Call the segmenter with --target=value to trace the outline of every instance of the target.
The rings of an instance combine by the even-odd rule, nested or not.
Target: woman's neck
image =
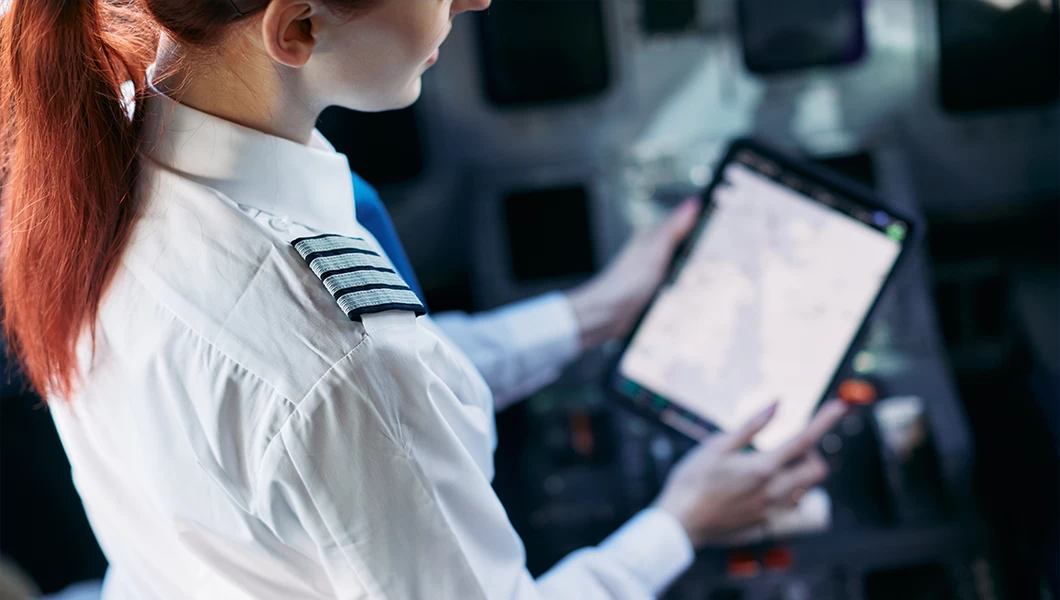
[[[234,39],[220,48],[209,61],[200,62],[181,54],[177,44],[163,37],[160,44],[153,83],[157,89],[171,98],[205,113],[266,133],[304,144],[309,143],[320,109],[314,107],[309,94],[303,94],[296,78],[286,77],[264,53]],[[227,60],[233,56],[238,56],[240,60]]]

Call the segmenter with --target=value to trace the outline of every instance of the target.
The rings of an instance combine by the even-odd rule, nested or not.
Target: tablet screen
[[[649,398],[657,412],[669,405],[672,413],[690,414],[725,431],[735,429],[776,400],[779,412],[753,442],[760,449],[772,449],[799,432],[810,420],[899,256],[910,225],[883,212],[870,210],[789,171],[751,150],[741,149],[724,168],[691,244],[640,325],[619,364],[619,375],[626,379],[622,391],[632,397]]]

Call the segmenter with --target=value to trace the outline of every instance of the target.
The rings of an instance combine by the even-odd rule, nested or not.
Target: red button
[[[763,561],[765,568],[769,570],[787,570],[792,566],[793,560],[792,554],[789,550],[782,548],[772,548],[765,553]]]
[[[587,412],[579,411],[570,414],[569,418],[571,433],[571,446],[577,454],[583,457],[591,457],[595,448],[595,438],[592,425],[591,417]]]
[[[849,379],[842,382],[838,390],[838,395],[840,399],[847,403],[854,404],[867,405],[873,403],[877,397],[877,391],[874,385],[864,380]]]
[[[751,553],[745,552],[735,552],[729,556],[727,571],[730,577],[735,578],[741,578],[754,577],[759,573],[760,567],[756,559]]]

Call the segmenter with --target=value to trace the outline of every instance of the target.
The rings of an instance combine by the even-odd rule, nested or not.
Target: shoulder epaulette
[[[384,257],[362,238],[348,237],[335,234],[323,234],[318,236],[298,238],[290,242],[335,299],[345,314],[352,320],[359,320],[362,315],[392,310],[414,311],[418,316],[426,313],[424,306],[418,297]]]

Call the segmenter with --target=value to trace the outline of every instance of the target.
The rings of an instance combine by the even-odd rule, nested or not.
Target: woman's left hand
[[[653,230],[639,233],[630,241],[604,271],[586,283],[567,294],[579,325],[582,350],[586,350],[609,340],[623,337],[629,332],[663,280],[675,250],[693,229],[700,211],[699,199],[691,198],[682,203],[665,222]]]

